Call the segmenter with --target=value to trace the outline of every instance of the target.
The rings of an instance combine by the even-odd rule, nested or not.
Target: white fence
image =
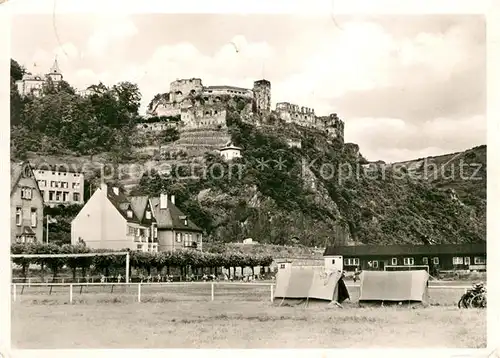
[[[80,288],[80,294],[83,288],[102,287],[110,288],[112,294],[114,287],[122,287],[126,289],[131,288],[136,292],[137,302],[141,302],[141,297],[143,294],[143,288],[147,287],[162,288],[167,292],[169,287],[189,286],[193,287],[198,286],[205,287],[210,286],[210,300],[214,302],[215,298],[216,286],[225,287],[258,288],[268,288],[268,295],[272,303],[274,296],[274,283],[250,283],[228,282],[219,282],[214,281],[210,282],[177,282],[125,283],[47,283],[15,283],[11,284],[12,290],[12,297],[14,302],[18,301],[23,292],[26,287],[33,288],[39,287],[49,289],[50,296],[54,287],[59,288],[67,288],[66,294],[72,304],[74,300],[75,288]],[[62,293],[59,289],[58,294]],[[19,288],[21,291],[19,294]]]
[[[11,283],[13,301],[17,302],[22,300],[23,295],[33,298],[33,293],[24,291],[37,291],[34,296],[39,297],[55,296],[60,298],[62,296],[65,302],[74,303],[77,296],[93,297],[102,297],[111,294],[115,296],[131,298],[137,302],[142,302],[144,297],[159,295],[166,298],[170,295],[182,300],[214,301],[217,295],[224,298],[235,297],[244,301],[252,300],[257,301],[269,300],[273,302],[275,284],[252,282],[247,283],[231,282],[193,282],[123,283],[24,283]],[[429,285],[430,292],[456,290],[457,294],[467,290],[470,286],[447,285]],[[359,284],[346,284],[350,291],[354,291],[359,288]]]

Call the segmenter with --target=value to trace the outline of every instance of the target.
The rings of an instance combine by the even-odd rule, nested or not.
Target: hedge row
[[[170,275],[170,268],[179,268],[183,277],[187,272],[187,268],[194,270],[209,268],[214,272],[216,268],[224,267],[225,269],[251,267],[259,266],[263,267],[270,266],[273,260],[272,256],[231,253],[211,253],[188,249],[171,252],[162,252],[154,253],[130,251],[130,268],[145,270],[149,275],[154,267],[160,273],[165,267]],[[125,268],[125,256],[116,256],[70,257],[62,258],[12,258],[12,262],[22,268],[22,275],[26,277],[29,265],[34,264],[49,268],[55,278],[61,269],[66,266],[72,270],[73,278],[76,278],[77,269],[81,269],[82,278],[91,267],[107,276],[111,270],[120,271]],[[33,244],[16,244],[11,245],[11,254],[70,254],[112,252],[114,250],[91,249],[82,245],[62,245],[33,243]],[[115,250],[119,253],[126,250]]]

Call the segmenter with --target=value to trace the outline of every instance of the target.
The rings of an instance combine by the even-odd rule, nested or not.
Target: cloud
[[[89,38],[87,44],[87,53],[91,56],[105,56],[109,48],[115,46],[117,42],[126,38],[137,34],[138,30],[133,21],[125,15],[115,15],[113,16],[105,16],[99,19],[92,34]]]
[[[422,123],[414,124],[399,118],[362,117],[350,119],[345,125],[345,136],[347,141],[362,144],[361,151],[368,160],[376,160],[382,158],[387,161],[394,162],[431,155],[435,155],[463,150],[474,145],[470,143],[481,144],[486,142],[486,121],[484,116],[477,115],[468,117],[456,118],[436,118]]]
[[[242,17],[215,15],[186,15],[136,16],[92,16],[85,18],[80,16],[70,20],[60,17],[58,21],[64,41],[62,46],[54,42],[48,45],[38,39],[53,37],[51,26],[44,34],[40,24],[31,33],[20,20],[17,50],[28,67],[37,61],[37,68],[49,69],[56,52],[66,80],[78,89],[100,81],[108,85],[123,81],[137,82],[142,93],[142,112],[155,94],[169,91],[169,83],[178,78],[200,77],[205,85],[232,85],[251,88],[253,81],[264,77],[271,81],[273,107],[276,102],[286,101],[313,108],[319,116],[335,112],[346,122],[346,140],[360,144],[361,152],[370,159],[397,160],[464,149],[485,142],[486,70],[484,18],[471,16],[399,16],[392,18],[339,19],[342,29],[336,28],[329,18],[319,19],[288,17]],[[192,23],[200,26],[186,26]]]

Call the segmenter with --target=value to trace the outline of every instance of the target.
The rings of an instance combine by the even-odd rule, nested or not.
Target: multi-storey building
[[[56,58],[52,66],[47,74],[43,75],[38,74],[32,75],[34,74],[28,72],[24,74],[22,79],[16,82],[17,87],[19,92],[21,96],[31,95],[36,96],[41,96],[43,87],[49,80],[56,85],[64,78],[59,68],[58,63]]]
[[[10,188],[11,208],[11,242],[43,242],[43,218],[44,212],[43,199],[39,189],[31,167],[28,162],[11,162],[11,184]]]
[[[39,166],[33,171],[45,203],[45,204],[50,206],[76,204],[84,204],[84,174],[70,169],[63,166],[59,167],[53,166]]]
[[[202,249],[202,230],[175,206],[175,197],[162,194],[158,197],[140,196],[126,196],[124,192],[117,187],[102,184],[94,193],[71,223],[71,243],[85,242],[86,246],[93,248],[112,249],[126,249],[151,252],[164,251],[172,251],[182,248]]]

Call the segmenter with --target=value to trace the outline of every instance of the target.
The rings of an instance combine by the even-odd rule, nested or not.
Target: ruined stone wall
[[[203,87],[202,80],[198,78],[193,78],[189,79],[182,79],[174,81],[170,84],[170,102],[180,102],[189,96],[201,95],[203,91]]]
[[[326,119],[324,121],[325,129],[324,129],[327,133],[329,137],[333,139],[334,138],[339,139],[343,144],[344,140],[344,122],[339,118],[338,117],[336,113],[332,113],[327,117],[323,117]]]
[[[168,128],[175,128],[178,124],[174,122],[154,122],[152,123],[140,123],[136,125],[136,130],[143,133],[152,132],[160,132],[165,130]]]
[[[309,127],[315,127],[317,120],[314,109],[308,107],[300,106],[286,102],[281,102],[276,104],[276,110],[278,117],[287,123],[295,123],[302,126]]]
[[[181,114],[181,109],[179,105],[170,103],[162,103],[157,106],[155,111],[154,112],[155,115],[160,116],[176,116]]]
[[[197,128],[200,129],[204,128],[208,129],[213,128],[226,128],[226,121],[227,111],[221,106],[215,106],[205,105],[203,106],[192,107],[187,109],[182,109],[181,114],[182,130],[188,130]]]

